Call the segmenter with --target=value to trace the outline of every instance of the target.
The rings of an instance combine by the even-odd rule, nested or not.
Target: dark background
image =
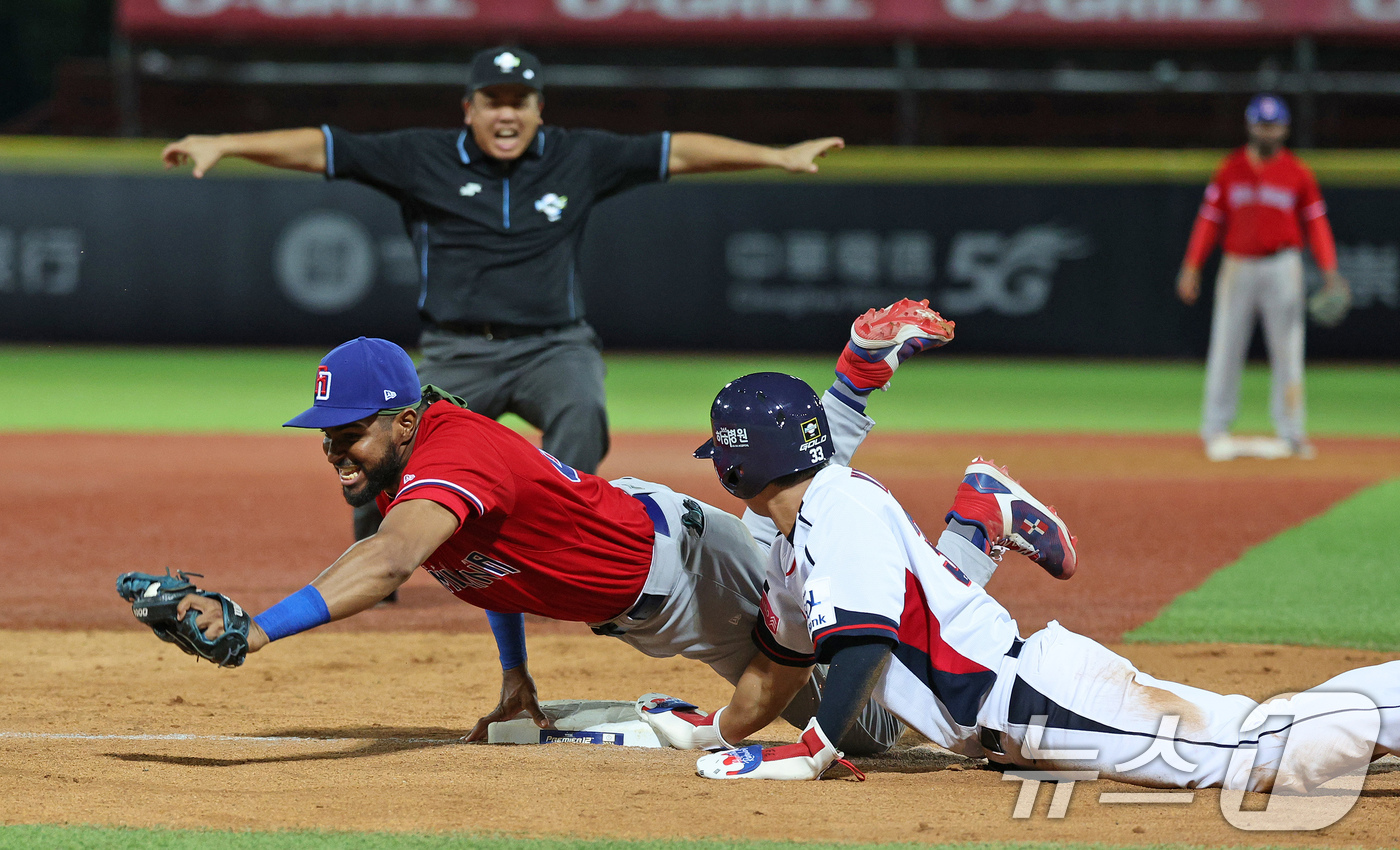
[[[1206,346],[1209,307],[1186,308],[1173,295],[1173,279],[1200,196],[1199,185],[937,185],[714,183],[679,181],[635,190],[601,204],[590,221],[580,270],[590,319],[611,347],[654,349],[823,349],[844,336],[853,315],[905,296],[928,298],[958,322],[959,352],[1119,356],[1201,356]],[[394,203],[366,187],[311,179],[167,179],[155,176],[0,176],[0,339],[181,343],[332,344],[363,333],[413,344],[419,331],[417,270]],[[1400,241],[1400,190],[1336,189],[1328,193],[1342,248],[1342,271],[1351,276],[1358,307],[1341,331],[1311,330],[1309,352],[1322,357],[1400,358],[1395,247]],[[289,293],[288,274],[322,296],[352,291],[345,303],[309,307]],[[333,221],[294,240],[295,224]],[[367,288],[353,293],[357,272]]]

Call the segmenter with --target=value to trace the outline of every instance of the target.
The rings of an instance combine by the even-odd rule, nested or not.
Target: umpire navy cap
[[[1245,113],[1247,122],[1251,124],[1266,123],[1290,124],[1290,115],[1286,103],[1279,97],[1269,94],[1261,94],[1254,97],[1248,105]]]
[[[539,60],[532,54],[518,48],[502,46],[478,52],[471,61],[468,95],[488,86],[507,84],[523,85],[538,91],[543,89],[542,69]]]
[[[385,410],[400,409],[417,405],[421,399],[421,386],[412,360],[402,348],[386,340],[361,336],[335,348],[323,358],[317,370],[312,407],[285,423],[283,427],[314,428],[329,428],[348,424]]]

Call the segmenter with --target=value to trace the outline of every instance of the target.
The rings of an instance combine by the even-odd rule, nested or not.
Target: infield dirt
[[[176,827],[374,829],[636,837],[738,837],[835,841],[1074,840],[1111,843],[1276,844],[1316,846],[1394,846],[1400,818],[1400,765],[1379,764],[1356,808],[1332,828],[1310,833],[1245,833],[1224,822],[1215,791],[1199,791],[1190,805],[1100,805],[1099,792],[1129,790],[1109,782],[1078,785],[1065,819],[1047,819],[1048,790],[1029,819],[1012,819],[1019,784],[912,740],[896,755],[858,762],[871,773],[867,783],[714,783],[693,776],[694,754],[605,747],[494,747],[458,745],[456,740],[495,702],[499,673],[483,617],[420,574],[404,587],[401,602],[278,644],[231,672],[196,663],[136,625],[111,587],[117,572],[170,566],[205,573],[205,582],[257,611],[308,581],[350,543],[348,512],[314,439],[302,437],[187,437],[10,435],[0,525],[0,792],[4,823],[86,823]],[[1400,441],[1322,440],[1317,461],[1206,463],[1194,438],[908,436],[875,434],[862,449],[856,464],[884,481],[925,529],[938,529],[964,464],[979,452],[1006,464],[1035,494],[1056,505],[1079,536],[1080,572],[1072,582],[1055,582],[1026,560],[1010,555],[989,587],[1029,634],[1050,619],[1109,643],[1253,545],[1320,512],[1364,485],[1400,474]],[[653,660],[576,625],[531,619],[531,666],[544,698],[626,699],[657,689],[715,707],[727,698],[726,685],[701,665],[679,659]],[[1149,673],[1199,686],[1263,697],[1308,686],[1343,670],[1397,655],[1278,646],[1115,646]],[[703,436],[623,436],[602,472],[654,479],[733,509],[703,463],[686,459]],[[794,731],[775,725],[763,737],[791,741]],[[319,740],[258,741],[261,736]]]

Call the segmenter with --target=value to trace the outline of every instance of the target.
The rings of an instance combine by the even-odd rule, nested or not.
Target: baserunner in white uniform
[[[990,560],[997,546],[1017,548],[1055,575],[1074,569],[1073,539],[1063,521],[999,468],[979,459],[967,467],[936,549],[887,490],[871,477],[845,466],[814,462],[743,497],[751,510],[770,517],[783,534],[771,551],[765,597],[754,638],[772,664],[746,670],[730,703],[713,716],[655,694],[641,699],[642,713],[673,746],[728,746],[766,726],[813,662],[830,663],[822,705],[797,744],[767,749],[751,746],[703,756],[696,766],[702,777],[815,779],[840,756],[834,746],[870,696],[930,740],[963,755],[1045,770],[1096,771],[1099,776],[1147,786],[1305,792],[1400,748],[1400,661],[1354,670],[1313,689],[1265,704],[1155,679],[1104,647],[1053,623],[1023,641],[1009,612],[966,576],[968,569]],[[796,439],[825,429],[823,410],[811,389],[794,377],[762,373],[740,378],[721,391],[711,412],[714,431],[745,427],[749,440],[743,448],[705,446],[723,482],[776,454],[795,455],[811,441]],[[794,437],[783,423],[800,420],[802,431]]]

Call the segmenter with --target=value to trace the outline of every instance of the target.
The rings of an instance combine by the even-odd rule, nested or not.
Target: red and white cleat
[[[856,392],[865,393],[878,389],[886,389],[893,374],[900,364],[919,351],[944,345],[953,339],[955,323],[944,319],[930,307],[927,300],[916,302],[906,298],[885,308],[870,310],[853,322],[850,341],[840,356],[836,369],[837,377]]]
[[[1014,549],[1038,564],[1051,575],[1060,579],[1070,579],[1077,566],[1075,538],[1053,508],[1042,503],[1011,477],[1007,471],[979,457],[967,467],[945,521],[956,519],[963,523],[981,526],[989,546]]]

